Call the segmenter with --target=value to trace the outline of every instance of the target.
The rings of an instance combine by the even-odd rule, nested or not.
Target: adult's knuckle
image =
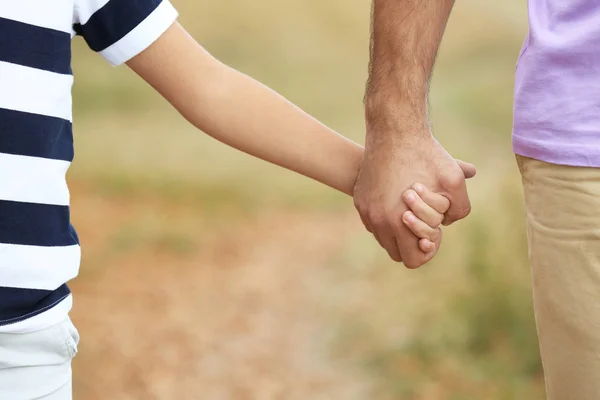
[[[369,210],[369,217],[371,221],[374,225],[381,226],[390,225],[391,217],[391,213],[387,211],[382,207],[376,207]]]
[[[462,219],[466,218],[471,212],[471,205],[467,204],[456,210],[451,216],[452,223]]]
[[[423,261],[422,257],[418,256],[420,255],[415,253],[413,254],[407,254],[403,259],[403,263],[406,268],[411,269],[416,269],[422,266],[423,265]]]
[[[412,270],[420,268],[423,264],[423,263],[418,260],[408,259],[403,261],[405,267]]]
[[[364,214],[365,211],[367,207],[366,206],[365,201],[357,196],[353,198],[353,200],[355,208],[358,210],[361,215]]]
[[[385,225],[386,221],[386,217],[385,213],[378,209],[373,209],[368,211],[367,216],[368,214],[368,218],[373,225],[377,227],[381,227]]]
[[[464,184],[465,179],[463,174],[458,174],[453,172],[447,174],[442,178],[442,182],[443,186],[449,189],[456,189],[460,187]]]
[[[471,212],[472,211],[472,207],[471,204],[467,204],[463,209],[463,214],[462,218],[464,218],[468,216]]]
[[[394,230],[396,232],[403,229],[405,225],[406,224],[412,225],[412,222],[408,221],[405,223],[404,221],[403,214],[399,215],[396,217],[389,218],[389,223],[390,225]]]
[[[390,252],[390,258],[394,261],[399,263],[403,261],[401,257],[400,256],[396,254],[391,254]]]
[[[380,243],[381,245],[388,254],[391,259],[396,262],[402,262],[402,259],[399,252],[398,253],[398,249],[389,245],[385,245],[382,243]]]

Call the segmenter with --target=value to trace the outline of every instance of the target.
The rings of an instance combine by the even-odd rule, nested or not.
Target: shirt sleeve
[[[129,60],[144,50],[160,37],[175,21],[178,13],[168,0],[75,0],[74,21],[74,29],[76,33],[84,38],[90,48],[99,53],[113,65],[119,65]]]

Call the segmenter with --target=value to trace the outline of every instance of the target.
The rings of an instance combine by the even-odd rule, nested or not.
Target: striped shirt
[[[80,261],[80,250],[78,237],[70,222],[69,195],[65,175],[74,156],[72,126],[72,99],[71,40],[76,35],[82,36],[92,50],[98,52],[113,65],[121,64],[140,53],[164,33],[177,17],[177,13],[168,0],[0,0],[0,332],[27,332],[42,329],[59,322],[67,316],[72,304],[70,291],[66,283],[77,275]]]

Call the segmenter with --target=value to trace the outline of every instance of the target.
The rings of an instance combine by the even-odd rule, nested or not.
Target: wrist
[[[366,119],[366,143],[374,144],[383,143],[394,146],[399,145],[411,140],[420,140],[432,137],[429,121],[426,115],[410,111],[397,109],[394,113],[379,114]]]
[[[367,95],[365,102],[365,119],[368,126],[381,126],[390,128],[409,124],[427,126],[428,122],[427,102],[426,97],[422,97],[420,101],[418,98],[404,98],[398,95]]]
[[[385,153],[390,155],[403,153],[406,151],[410,153],[416,149],[428,147],[429,143],[435,140],[427,123],[404,122],[384,125],[379,123],[371,125],[367,125],[367,131],[365,143],[365,152],[370,157],[386,157]]]
[[[357,180],[360,167],[364,154],[364,147],[348,140],[348,144],[342,154],[342,158],[339,164],[339,168],[336,169],[338,178],[339,185],[335,188],[351,196],[353,196],[355,184]]]

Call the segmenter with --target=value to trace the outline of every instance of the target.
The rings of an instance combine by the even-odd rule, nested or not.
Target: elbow
[[[215,109],[221,106],[229,91],[227,83],[227,71],[228,67],[214,58],[208,65],[203,65],[202,68],[195,69],[195,78],[191,79],[182,79],[178,92],[174,97],[174,101],[172,103],[180,114],[191,124],[204,131],[210,123],[210,116],[214,113]]]

